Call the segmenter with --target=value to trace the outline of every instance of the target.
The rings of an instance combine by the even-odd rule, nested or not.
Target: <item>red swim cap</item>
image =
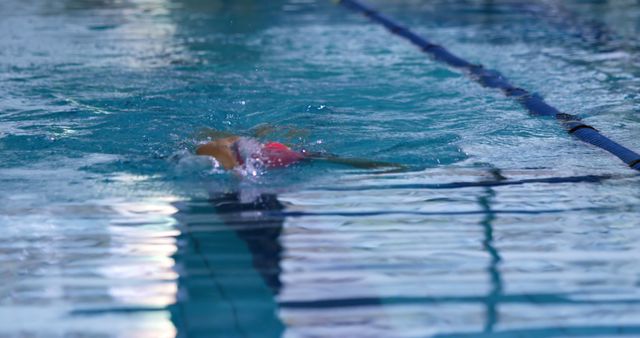
[[[298,152],[292,150],[284,144],[277,142],[270,142],[265,144],[264,144],[260,152],[261,158],[266,166],[271,168],[276,167],[284,167],[299,161],[303,159],[304,155]]]

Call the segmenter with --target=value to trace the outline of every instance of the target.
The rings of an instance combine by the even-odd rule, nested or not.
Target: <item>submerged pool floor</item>
[[[640,177],[617,159],[566,134],[553,119],[532,117],[515,102],[426,57],[414,47],[365,19],[327,1],[82,0],[34,1],[0,1],[0,249],[0,337],[595,337],[640,336],[640,189]],[[462,57],[502,72],[513,84],[538,93],[562,111],[575,114],[624,145],[640,150],[640,45],[637,40],[640,8],[634,1],[437,1],[372,1],[368,3]],[[317,162],[240,178],[215,168],[210,160],[191,155],[195,145],[220,131],[277,140],[301,148],[406,165],[407,171],[383,172]]]

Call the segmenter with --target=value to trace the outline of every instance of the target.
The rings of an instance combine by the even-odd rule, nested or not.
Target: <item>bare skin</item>
[[[231,136],[218,139],[214,141],[198,146],[196,150],[196,155],[204,155],[214,157],[226,170],[230,170],[239,165],[235,153],[231,147],[239,138],[238,136]]]

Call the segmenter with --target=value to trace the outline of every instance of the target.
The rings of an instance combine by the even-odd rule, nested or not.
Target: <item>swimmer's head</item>
[[[269,142],[264,145],[261,152],[261,157],[263,161],[267,167],[285,167],[297,162],[301,161],[305,157],[302,153],[295,151],[283,144],[278,142]]]

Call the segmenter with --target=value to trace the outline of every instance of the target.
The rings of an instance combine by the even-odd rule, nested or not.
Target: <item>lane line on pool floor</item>
[[[600,148],[616,156],[631,168],[640,171],[640,154],[621,145],[603,135],[595,128],[583,122],[578,116],[561,112],[556,108],[546,103],[542,97],[526,90],[513,85],[498,71],[484,68],[481,64],[474,64],[453,54],[445,48],[429,41],[360,2],[356,0],[337,0],[338,3],[349,9],[363,14],[374,22],[383,26],[392,33],[409,41],[420,48],[424,53],[428,54],[436,60],[455,68],[463,70],[476,81],[485,87],[499,89],[508,97],[514,98],[533,115],[549,116],[556,118],[568,133],[585,142]]]

